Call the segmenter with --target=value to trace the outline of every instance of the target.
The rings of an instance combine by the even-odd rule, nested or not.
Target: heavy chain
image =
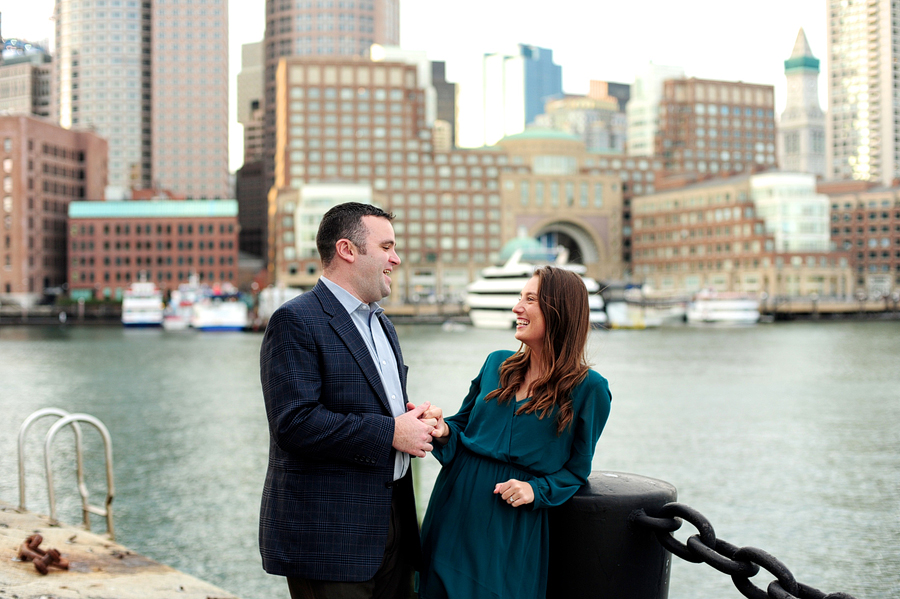
[[[692,563],[705,563],[725,574],[730,575],[736,588],[748,599],[856,599],[847,593],[826,594],[812,587],[799,583],[785,565],[765,551],[751,547],[739,548],[717,537],[711,524],[701,513],[686,505],[673,502],[663,506],[655,517],[648,516],[643,509],[636,510],[628,517],[631,523],[653,530],[660,544],[672,554]],[[688,538],[686,543],[681,543],[671,533],[680,528],[684,519],[696,527],[699,533]],[[776,577],[768,586],[765,592],[748,580],[759,572],[760,566]]]

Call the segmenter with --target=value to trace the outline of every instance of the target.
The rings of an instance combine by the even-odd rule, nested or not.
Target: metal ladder
[[[84,413],[71,413],[58,408],[45,408],[36,411],[27,417],[20,426],[18,436],[19,509],[26,510],[25,489],[25,463],[24,450],[26,433],[33,423],[46,416],[54,416],[59,418],[50,428],[46,435],[44,445],[44,460],[46,472],[51,524],[58,524],[56,513],[56,504],[51,463],[51,448],[54,437],[64,426],[71,426],[74,430],[76,451],[77,485],[82,501],[83,522],[86,530],[90,530],[90,514],[105,516],[107,523],[107,534],[110,539],[114,539],[113,516],[111,506],[114,496],[113,470],[111,437],[105,425],[95,417]],[[81,422],[93,425],[101,435],[104,445],[107,476],[107,493],[104,506],[91,505],[88,499],[89,493],[84,481],[83,456]]]

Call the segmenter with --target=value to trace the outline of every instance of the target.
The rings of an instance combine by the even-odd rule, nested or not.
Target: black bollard
[[[594,471],[583,488],[566,503],[550,511],[550,549],[547,599],[667,599],[670,569],[670,554],[660,544],[651,530],[629,523],[629,516],[641,508],[652,517],[665,504],[677,501],[676,488],[667,482],[627,473]]]

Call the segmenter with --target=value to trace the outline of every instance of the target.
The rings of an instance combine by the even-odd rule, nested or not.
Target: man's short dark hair
[[[333,207],[326,212],[319,226],[315,241],[323,264],[326,268],[333,259],[336,253],[336,244],[338,240],[345,238],[349,240],[359,249],[360,253],[366,254],[365,244],[368,231],[362,219],[366,216],[373,216],[385,218],[391,222],[395,216],[373,205],[354,202],[347,202]]]

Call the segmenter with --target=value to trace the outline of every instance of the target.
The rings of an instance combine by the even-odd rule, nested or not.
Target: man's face
[[[367,233],[365,245],[365,253],[360,252],[354,265],[355,271],[355,288],[359,299],[367,303],[377,302],[390,294],[391,279],[390,275],[394,267],[400,264],[400,259],[395,250],[395,237],[392,225],[388,219],[375,216],[364,216],[362,220],[367,229]]]

